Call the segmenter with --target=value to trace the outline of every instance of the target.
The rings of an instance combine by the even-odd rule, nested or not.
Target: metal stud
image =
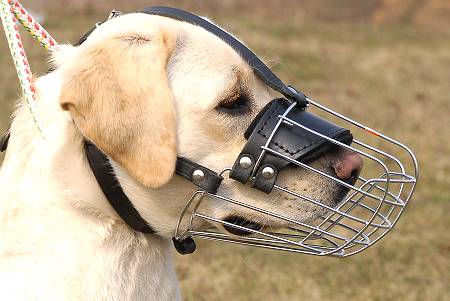
[[[205,176],[204,172],[201,170],[195,170],[192,175],[192,181],[196,184],[200,183],[204,178]]]
[[[275,172],[273,168],[269,167],[264,167],[262,171],[262,175],[265,179],[269,179],[273,178],[273,177],[275,174]]]
[[[247,157],[248,156],[244,156],[240,159],[239,163],[242,168],[246,169],[250,167],[251,167],[252,163],[252,162],[251,158]]]

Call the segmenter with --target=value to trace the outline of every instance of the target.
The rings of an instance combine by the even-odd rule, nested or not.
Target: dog
[[[231,166],[245,143],[243,133],[260,109],[276,96],[254,74],[238,53],[222,40],[201,28],[187,23],[158,16],[133,13],[114,18],[99,26],[81,46],[62,45],[53,54],[54,71],[36,80],[37,112],[44,122],[41,134],[26,104],[20,103],[13,117],[9,146],[0,173],[0,291],[4,300],[180,300],[181,296],[173,263],[171,242],[178,219],[189,197],[195,189],[191,183],[174,175],[176,156],[187,157],[215,171]],[[139,213],[157,233],[150,235],[134,231],[121,219],[108,202],[90,169],[83,146],[87,138],[110,158],[117,179]],[[219,188],[222,194],[299,221],[311,221],[324,214],[320,206],[298,202],[294,205],[287,197],[274,193],[267,195],[239,184],[226,182]],[[341,185],[303,169],[289,167],[279,175],[280,182],[329,206],[336,206],[347,192]],[[357,154],[337,148],[308,163],[317,169],[351,183],[362,167],[362,160]],[[201,209],[220,220],[245,219],[257,224],[283,228],[285,224],[232,205],[209,202]],[[225,227],[222,231],[234,231]]]

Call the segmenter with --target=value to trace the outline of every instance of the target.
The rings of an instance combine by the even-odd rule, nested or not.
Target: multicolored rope
[[[15,16],[16,18],[33,37],[35,39],[47,50],[51,51],[53,47],[57,45],[56,41],[52,38],[48,32],[30,15],[18,1],[14,0],[8,0],[11,7],[11,11]]]
[[[43,138],[44,137],[42,124],[37,113],[36,99],[35,94],[36,92],[33,81],[33,77],[24,48],[22,40],[20,35],[18,26],[16,24],[16,19],[20,22],[31,35],[47,50],[51,50],[57,45],[54,39],[43,28],[21,5],[17,0],[0,0],[0,14],[10,50],[17,72],[24,96],[26,100],[34,120]]]

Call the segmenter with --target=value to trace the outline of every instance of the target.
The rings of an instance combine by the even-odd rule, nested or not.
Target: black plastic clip
[[[192,254],[196,249],[196,244],[192,237],[188,237],[182,240],[179,240],[174,237],[172,240],[175,248],[179,254],[184,255]]]

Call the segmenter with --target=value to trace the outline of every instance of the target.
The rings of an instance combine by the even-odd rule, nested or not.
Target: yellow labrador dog
[[[217,171],[231,166],[245,143],[243,133],[259,110],[276,96],[253,74],[252,70],[228,44],[200,27],[158,16],[135,13],[112,19],[97,28],[81,47],[61,46],[53,58],[58,69],[36,80],[38,113],[44,121],[43,140],[26,105],[21,104],[14,115],[9,146],[0,174],[0,292],[2,300],[177,300],[181,299],[176,275],[173,268],[171,239],[179,216],[194,188],[192,183],[173,175],[177,156],[183,156]],[[141,215],[158,234],[152,235],[135,232],[122,221],[106,199],[89,167],[83,145],[86,138],[96,144],[111,160],[118,179],[125,192]],[[248,203],[302,221],[308,221],[321,214],[319,207],[312,204],[297,202],[294,207],[286,197],[271,197],[261,192],[244,189],[244,185],[225,183],[220,188],[224,196],[237,197]],[[335,205],[344,194],[339,185],[301,169],[290,168],[280,175],[280,181],[309,196],[318,198],[328,205]],[[334,172],[339,178],[346,179],[361,168],[361,161],[356,154],[338,150],[309,163],[330,174]],[[209,202],[204,209],[212,216],[224,220],[232,216],[246,217],[244,210]],[[253,219],[267,224],[267,218],[253,214]],[[273,227],[284,226],[278,221],[273,221]]]

